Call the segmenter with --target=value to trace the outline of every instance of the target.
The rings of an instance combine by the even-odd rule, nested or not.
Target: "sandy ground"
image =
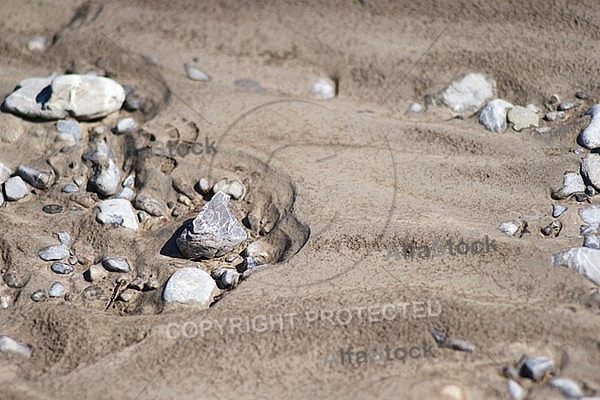
[[[131,114],[144,129],[135,136],[139,143],[183,137],[216,140],[218,152],[214,156],[154,157],[136,165],[142,190],[167,202],[177,198],[170,179],[178,176],[193,185],[201,176],[214,180],[224,176],[246,180],[249,199],[232,204],[238,214],[254,208],[282,226],[273,246],[288,249],[275,264],[256,272],[205,311],[191,309],[163,310],[159,289],[141,293],[129,303],[103,308],[114,286],[106,281],[97,300],[88,302],[80,296],[88,282],[56,276],[37,255],[38,249],[57,242],[52,232],[69,230],[78,252],[93,261],[108,253],[126,256],[137,269],[164,282],[179,266],[198,264],[160,253],[173,234],[196,211],[160,220],[137,233],[96,224],[93,210],[69,211],[70,202],[57,186],[0,209],[1,270],[21,277],[28,283],[19,291],[0,284],[0,291],[17,296],[15,304],[0,313],[0,332],[33,346],[31,360],[0,354],[0,399],[229,399],[250,398],[323,399],[376,398],[380,399],[509,398],[499,369],[515,363],[522,354],[551,356],[562,365],[560,373],[576,380],[588,395],[600,394],[600,301],[592,295],[595,285],[572,271],[550,265],[551,254],[582,244],[575,200],[563,201],[570,208],[560,219],[565,227],[557,238],[545,238],[538,232],[552,220],[550,192],[561,184],[564,171],[577,170],[581,156],[574,154],[576,134],[589,122],[585,109],[599,100],[600,9],[596,1],[419,1],[272,2],[208,1],[5,1],[0,7],[0,95],[7,96],[21,79],[52,73],[100,71],[122,84],[133,85],[143,100],[143,110]],[[582,89],[591,97],[564,121],[558,121],[544,135],[531,130],[494,134],[483,129],[476,118],[454,119],[448,109],[430,107],[416,116],[404,113],[410,103],[437,91],[462,73],[481,71],[496,79],[500,96],[514,103],[543,105],[554,93],[566,100]],[[54,142],[54,123],[34,123],[4,114],[0,129],[24,132],[14,143],[0,143],[0,161],[14,167],[21,163],[65,162]],[[401,250],[403,240],[430,245],[434,240],[485,241],[486,234],[498,249],[483,253],[409,260],[386,257],[391,242]],[[324,364],[329,351],[353,346],[356,352],[376,344],[393,348],[418,346],[433,345],[434,357],[345,365]],[[437,348],[429,332],[432,326],[477,345],[472,354]],[[338,81],[338,96],[328,101],[313,100],[308,88],[319,76]],[[34,303],[28,295],[58,279],[70,293],[65,299]],[[526,219],[531,233],[511,239],[496,231],[500,221]],[[212,77],[210,82],[192,82],[185,75],[183,63],[193,63]],[[27,41],[34,35],[53,37],[50,47],[42,53],[27,51]],[[238,78],[258,81],[265,91],[257,92],[234,85]],[[524,382],[534,399],[561,397]],[[441,306],[441,315],[426,316],[421,302],[434,301]],[[60,203],[66,211],[52,216],[41,212],[42,205]],[[205,327],[204,335],[185,338],[181,330],[185,323],[192,334],[194,326]],[[386,304],[394,304],[395,317],[386,319],[376,313]],[[405,75],[457,14],[454,21],[404,80]],[[111,127],[119,116],[112,115],[98,123]],[[350,322],[343,310],[355,310]],[[399,303],[409,303],[404,317]]]

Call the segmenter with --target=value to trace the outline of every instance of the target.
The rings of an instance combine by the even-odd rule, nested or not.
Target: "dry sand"
[[[0,312],[0,332],[33,346],[31,360],[0,354],[0,399],[120,399],[289,398],[468,399],[509,398],[499,368],[515,363],[522,354],[550,356],[563,362],[561,373],[576,380],[588,395],[600,394],[600,302],[591,295],[596,286],[574,272],[550,265],[550,254],[581,244],[576,201],[570,199],[559,238],[544,238],[538,230],[552,220],[550,191],[561,184],[563,171],[578,169],[575,138],[589,120],[582,112],[600,99],[598,60],[600,49],[600,9],[596,1],[420,1],[272,2],[208,1],[5,1],[0,7],[0,95],[7,96],[21,79],[51,73],[101,71],[122,84],[132,84],[143,99],[144,110],[131,114],[144,128],[137,141],[174,140],[176,128],[189,141],[196,132],[217,142],[217,156],[154,157],[137,165],[143,191],[169,202],[176,199],[169,177],[180,177],[192,184],[202,177],[248,179],[250,202],[233,202],[237,212],[260,208],[268,218],[284,221],[276,246],[291,246],[282,261],[255,273],[205,311],[190,309],[163,311],[159,290],[140,293],[133,301],[102,309],[114,286],[108,280],[100,285],[100,301],[85,301],[79,295],[88,283],[56,276],[36,254],[40,248],[57,242],[52,233],[62,228],[72,233],[77,251],[93,260],[110,253],[127,257],[135,268],[163,282],[186,261],[159,252],[192,211],[180,218],[169,217],[137,233],[99,226],[92,210],[68,211],[71,203],[58,186],[0,209],[1,270],[30,279],[19,292],[0,283],[0,293],[20,294],[14,306]],[[500,96],[514,103],[542,105],[554,93],[567,100],[579,89],[590,93],[590,99],[544,135],[531,130],[498,134],[485,131],[475,118],[453,119],[449,110],[431,107],[414,117],[404,113],[409,104],[437,91],[461,73],[481,71],[496,79]],[[359,351],[377,343],[392,347],[434,344],[429,331],[433,326],[478,346],[472,354],[434,347],[435,357],[355,365],[323,365],[328,350],[351,346]],[[3,114],[0,129],[24,133],[15,143],[0,143],[0,161],[10,165],[43,163],[50,158],[59,166],[69,156],[57,154],[54,123],[33,123]],[[413,314],[379,322],[354,319],[347,325],[313,322],[310,327],[305,313],[429,300],[438,300],[443,312],[438,317],[418,318]],[[487,236],[498,244],[495,252],[409,261],[386,259],[388,244],[412,239],[421,244],[439,239],[471,242]],[[284,325],[262,333],[255,329],[220,333],[216,325],[202,337],[169,339],[183,323],[280,316],[287,313]],[[315,102],[308,90],[318,76],[339,80],[339,93],[335,99]],[[34,303],[28,295],[58,279],[67,286],[68,298]],[[500,222],[521,217],[528,220],[531,232],[519,239],[506,237],[496,230]],[[27,40],[36,34],[54,38],[49,48],[41,53],[27,51]],[[213,77],[210,82],[192,82],[185,75],[183,63],[194,64]],[[266,89],[258,93],[234,85],[236,79],[254,79]],[[393,90],[458,12],[455,20],[397,89]],[[48,216],[40,208],[49,202],[65,205],[66,212]],[[559,398],[533,387],[529,398]],[[115,114],[100,122],[109,128],[115,124]],[[443,397],[455,389],[459,397]],[[76,275],[87,269],[79,264]]]

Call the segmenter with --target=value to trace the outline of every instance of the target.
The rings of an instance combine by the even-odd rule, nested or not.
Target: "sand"
[[[238,216],[254,209],[263,224],[279,223],[271,242],[278,259],[250,276],[205,312],[191,308],[163,310],[160,289],[138,293],[130,303],[118,302],[104,310],[115,284],[108,278],[99,285],[98,300],[87,301],[80,295],[89,282],[55,275],[36,254],[41,247],[58,243],[52,232],[68,230],[74,238],[74,249],[92,264],[105,254],[124,256],[140,271],[163,283],[178,267],[203,264],[174,257],[161,250],[183,222],[198,211],[188,210],[182,218],[161,218],[137,233],[98,225],[92,208],[69,212],[70,202],[58,185],[0,209],[1,271],[30,279],[20,291],[0,284],[0,293],[20,294],[14,305],[0,312],[0,332],[33,346],[31,359],[0,355],[0,398],[5,399],[163,399],[246,398],[327,399],[374,398],[382,399],[509,398],[500,368],[516,363],[522,354],[551,356],[560,366],[559,373],[576,380],[589,396],[600,393],[599,308],[596,285],[572,271],[550,265],[551,254],[582,244],[575,199],[561,202],[570,208],[560,219],[564,226],[558,238],[543,238],[539,229],[552,221],[550,192],[561,185],[563,172],[580,168],[575,137],[590,120],[583,112],[600,99],[598,65],[600,12],[595,1],[486,1],[470,2],[356,1],[336,2],[142,1],[120,2],[45,1],[5,1],[0,7],[0,94],[4,99],[21,79],[57,73],[98,71],[136,89],[143,102],[142,111],[119,114],[134,117],[144,131],[135,134],[137,147],[156,140],[216,141],[217,155],[151,157],[135,164],[143,192],[167,202],[178,199],[169,179],[179,177],[192,185],[199,179],[237,178],[246,182],[250,193],[244,201],[231,201]],[[565,119],[551,124],[551,132],[489,133],[471,116],[457,120],[447,108],[428,107],[416,116],[404,113],[410,104],[438,91],[464,72],[484,72],[497,81],[499,95],[514,104],[542,106],[554,93],[566,101],[582,90],[591,97]],[[42,165],[49,159],[67,174],[69,154],[57,153],[55,124],[26,121],[3,114],[0,129],[23,134],[11,143],[0,142],[0,161],[14,168],[19,164]],[[353,346],[355,353],[376,344],[393,348],[435,344],[429,330],[434,327],[477,346],[472,354],[433,347],[435,357],[325,366],[328,351]],[[409,260],[387,256],[391,242],[402,252],[402,241],[430,245],[436,240],[470,243],[487,238],[498,250]],[[332,100],[313,100],[309,86],[319,77],[338,82],[338,95]],[[34,303],[29,297],[34,290],[47,289],[54,280],[66,284],[67,298]],[[526,219],[530,233],[520,238],[507,237],[496,230],[501,221]],[[36,34],[53,38],[44,52],[29,52],[26,42]],[[212,77],[208,83],[188,80],[184,63],[194,65]],[[524,380],[532,398],[559,398]],[[265,89],[260,92],[234,85],[237,79],[254,79]],[[65,206],[65,212],[48,216],[40,208],[51,202]],[[438,316],[423,311],[426,302],[442,307]],[[116,124],[117,114],[98,122],[109,128]],[[114,136],[112,144],[121,146],[126,137]],[[75,275],[79,276],[88,266],[77,265]]]

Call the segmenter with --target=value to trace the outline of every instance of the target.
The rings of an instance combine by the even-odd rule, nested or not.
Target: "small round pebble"
[[[208,180],[204,178],[201,178],[198,182],[198,184],[197,184],[200,191],[200,193],[206,194],[210,190],[210,186]]]
[[[62,188],[62,192],[65,193],[76,193],[80,191],[79,187],[77,185],[73,184],[67,184]]]
[[[40,289],[32,293],[30,297],[34,302],[39,302],[45,300],[47,296],[45,291]]]
[[[78,263],[78,259],[77,257],[73,255],[68,258],[68,263],[72,265],[76,265]]]
[[[196,81],[209,81],[210,79],[209,75],[195,67],[189,64],[184,64],[184,68],[186,72],[187,77],[191,80]]]
[[[132,118],[125,118],[119,120],[116,125],[115,130],[116,134],[121,134],[126,133],[130,131],[134,128],[135,128],[136,124],[135,120]]]
[[[107,270],[111,272],[130,272],[130,266],[128,262],[125,258],[119,257],[105,257],[102,261],[102,266]]]
[[[56,262],[52,264],[51,269],[54,272],[60,274],[69,274],[73,272],[74,270],[73,266],[68,264],[57,262]]]
[[[65,293],[65,289],[63,284],[59,282],[54,282],[48,291],[48,296],[53,298],[62,297]]]
[[[63,210],[63,206],[62,206],[58,204],[49,204],[42,207],[42,211],[48,214],[54,214],[61,213]]]
[[[171,214],[174,217],[178,217],[182,215],[182,214],[181,210],[177,209],[174,209]]]
[[[415,102],[415,103],[410,104],[407,111],[410,113],[419,113],[421,112],[423,107],[422,106],[421,104]]]

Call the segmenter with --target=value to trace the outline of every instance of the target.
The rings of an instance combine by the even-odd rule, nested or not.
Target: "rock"
[[[249,256],[248,257],[244,257],[244,258],[241,265],[239,266],[239,270],[243,272],[249,271],[262,265],[260,261],[259,260]]]
[[[30,279],[30,273],[26,271],[19,269],[11,269],[5,273],[3,278],[5,283],[8,287],[16,289],[20,289],[24,287],[28,283]]]
[[[517,221],[507,221],[502,223],[498,226],[498,230],[508,236],[512,236],[514,237],[519,232],[522,230],[522,223],[521,223]]]
[[[32,353],[32,347],[14,339],[7,336],[0,336],[0,352],[8,354],[18,355],[26,358],[30,358]]]
[[[46,36],[40,35],[36,35],[29,39],[27,46],[28,50],[32,52],[42,52],[47,48],[48,44],[48,39]]]
[[[594,234],[590,233],[586,233],[585,235],[584,233],[584,238],[583,247],[594,249],[600,249],[600,237]]]
[[[314,98],[321,100],[333,99],[336,95],[335,87],[335,83],[332,82],[328,79],[320,78],[313,83],[311,87],[311,93]]]
[[[576,382],[571,379],[565,377],[555,376],[548,381],[549,386],[557,389],[568,399],[580,399],[583,397],[583,393],[580,387]]]
[[[21,199],[25,197],[29,193],[29,189],[21,177],[17,176],[8,179],[4,184],[4,192],[8,201],[16,201]]]
[[[12,173],[11,169],[4,165],[5,164],[0,163],[0,184],[2,184],[8,180],[12,174]]]
[[[209,202],[203,206],[197,217],[186,227],[176,241],[178,247],[182,255],[187,258],[212,258],[219,257],[226,254],[247,239],[247,235],[242,225],[228,208],[229,196],[222,192],[217,192]]]
[[[77,185],[73,184],[69,183],[71,184],[66,184],[62,189],[61,191],[64,193],[76,193],[80,191],[79,187]]]
[[[65,294],[65,288],[63,284],[59,282],[54,282],[48,291],[48,296],[52,298],[56,298],[61,297]]]
[[[164,203],[158,200],[152,198],[143,194],[139,194],[136,198],[134,204],[137,209],[145,211],[149,214],[153,216],[165,216],[169,213]]]
[[[508,121],[513,123],[513,129],[518,132],[524,129],[532,127],[538,127],[539,124],[539,120],[536,114],[532,111],[524,107],[516,106],[511,108],[508,112],[507,117]]]
[[[578,211],[579,215],[583,222],[587,224],[594,230],[599,229],[600,225],[600,204],[592,204],[588,206],[580,208]]]
[[[0,183],[0,207],[4,205],[5,201],[4,195],[1,187],[2,186]]]
[[[7,97],[4,101],[4,106],[6,110],[16,115],[27,118],[36,119],[60,119],[67,116],[67,111],[60,109],[48,109],[46,106],[52,93],[51,85],[54,75],[46,78],[31,78],[21,81],[17,86],[16,90]]]
[[[597,193],[596,189],[591,185],[587,185],[589,186],[586,186],[585,194],[590,197],[595,196]]]
[[[140,223],[142,223],[147,220],[150,216],[147,212],[143,211],[139,211],[137,214],[138,219]]]
[[[564,206],[557,204],[553,204],[552,207],[552,216],[555,218],[557,218],[563,214],[568,208]]]
[[[529,110],[536,114],[540,112],[540,110],[536,105],[532,104],[529,104],[525,107]]]
[[[106,197],[114,195],[118,190],[121,178],[121,174],[120,170],[113,160],[109,158],[105,164],[95,163],[94,166],[95,174],[90,178],[89,182],[90,188],[101,196]]]
[[[72,243],[72,239],[69,233],[65,231],[60,231],[55,233],[61,243],[62,244],[66,246],[70,247]]]
[[[503,99],[494,99],[488,103],[481,111],[479,115],[479,122],[488,130],[494,132],[501,132],[506,128],[507,122],[506,122],[508,110],[514,106]]]
[[[476,348],[473,344],[467,341],[460,339],[447,337],[445,333],[434,328],[430,331],[439,348],[447,348],[460,351],[469,352],[473,352]]]
[[[11,296],[8,294],[0,294],[0,309],[6,309],[10,307],[12,305],[13,301],[12,296]]]
[[[240,182],[236,180],[232,180],[222,179],[215,183],[213,187],[213,192],[216,193],[220,191],[232,197],[237,200],[242,199],[245,193],[245,189],[244,185]]]
[[[521,385],[515,381],[511,379],[506,381],[507,385],[507,389],[509,393],[510,397],[511,400],[524,400],[525,398],[525,392]]]
[[[144,283],[145,285],[144,278],[141,276],[137,276],[134,280],[129,283],[128,288],[130,288],[138,291],[142,291],[144,288]]]
[[[108,276],[108,273],[106,269],[99,265],[95,264],[89,267],[88,272],[87,270],[85,274],[86,276],[86,280],[90,281],[91,282],[96,282],[101,280]]]
[[[546,236],[558,237],[559,234],[562,229],[562,223],[559,221],[552,221],[550,224],[540,229],[542,233],[545,237]]]
[[[265,91],[265,89],[257,82],[253,80],[247,79],[237,79],[239,80],[235,80],[234,84],[239,87],[250,91],[257,92],[257,93]]]
[[[108,271],[113,272],[117,272],[126,273],[131,271],[130,266],[128,262],[125,258],[117,257],[105,257],[102,261],[102,266]]]
[[[30,297],[34,302],[39,302],[44,300],[48,297],[47,296],[45,291],[40,289],[32,293]]]
[[[199,189],[200,193],[206,194],[210,190],[210,186],[208,180],[204,178],[202,178],[198,181],[197,185]]]
[[[600,154],[594,153],[590,153],[581,161],[581,176],[583,177],[584,181],[591,185],[596,189],[600,189]]]
[[[132,300],[135,296],[135,292],[134,292],[131,290],[127,289],[120,293],[118,299],[124,302],[128,302]]]
[[[59,120],[56,124],[57,130],[63,134],[71,136],[73,140],[77,141],[81,140],[82,136],[80,126],[78,122],[74,120]]]
[[[555,121],[559,119],[564,119],[566,115],[563,111],[553,111],[545,114],[544,118],[548,121]]]
[[[89,208],[93,206],[96,202],[97,196],[94,198],[93,196],[87,193],[75,193],[70,196],[70,200],[86,208]]]
[[[20,165],[17,169],[16,173],[26,182],[32,186],[38,189],[45,190],[49,188],[53,184],[54,180],[52,174],[48,172],[38,170],[34,168],[24,165]]]
[[[537,381],[544,377],[544,375],[554,369],[555,365],[553,360],[551,358],[542,356],[533,357],[526,360],[521,367],[519,372],[520,376],[531,379]]]
[[[564,173],[563,180],[563,186],[558,190],[552,193],[552,198],[556,200],[564,199],[569,197],[574,194],[579,193],[584,193],[586,188],[583,179],[580,174],[573,172],[568,171]]]
[[[42,207],[42,211],[48,214],[57,214],[63,212],[63,208],[61,205],[57,204],[47,204]]]
[[[209,81],[210,77],[205,73],[197,68],[189,64],[184,64],[184,68],[186,72],[187,77],[191,80],[196,81]]]
[[[123,106],[124,109],[131,112],[135,112],[141,108],[141,100],[133,88],[126,85],[123,86],[126,93],[126,97]]]
[[[543,126],[535,129],[536,133],[542,134],[545,133],[549,132],[552,128],[549,126]]]
[[[209,274],[200,269],[194,268],[183,268],[178,270],[170,277],[165,286],[163,293],[163,300],[167,303],[173,303],[194,304],[206,309],[212,302],[218,290],[215,282]]]
[[[135,173],[128,175],[126,179],[122,182],[122,185],[124,188],[127,187],[133,188],[135,184]]]
[[[70,251],[68,247],[63,244],[55,245],[47,247],[39,251],[38,255],[42,260],[47,261],[52,261],[64,259],[70,256]]]
[[[57,274],[66,275],[73,273],[76,270],[71,265],[59,262],[55,262],[50,268],[52,272],[56,272]]]
[[[219,267],[212,271],[211,276],[217,281],[219,289],[232,289],[236,287],[238,283],[240,278],[240,274],[235,270],[226,268]]]
[[[78,120],[91,120],[101,118],[114,112],[120,109],[125,99],[125,92],[122,86],[110,79],[105,77],[73,74],[74,75],[65,75],[56,77],[52,82],[51,87],[51,94],[48,101],[45,105],[48,110],[54,110],[69,114]]]
[[[116,199],[124,199],[130,201],[131,201],[136,197],[136,193],[135,192],[131,187],[125,187],[117,193],[113,198]]]
[[[113,199],[109,200],[106,200],[100,203],[96,206],[98,212],[96,216],[97,221],[103,224],[115,223],[132,230],[137,231],[139,227],[138,222],[133,207],[129,201],[122,199]]]
[[[115,129],[115,133],[119,134],[123,134],[128,132],[135,128],[136,124],[135,120],[132,118],[123,118],[125,119],[120,119],[117,123]]]
[[[582,91],[578,91],[575,93],[575,97],[582,100],[587,100],[589,99],[589,95],[586,92]]]
[[[173,178],[173,188],[179,193],[185,196],[190,200],[194,202],[198,202],[201,196],[189,185],[181,178]],[[207,184],[208,187],[208,181]]]
[[[408,113],[412,113],[414,114],[419,113],[422,111],[423,107],[420,103],[416,103],[416,102],[410,104],[407,110]]]
[[[586,128],[581,131],[578,138],[578,142],[582,145],[588,149],[594,149],[600,147],[600,104],[596,104],[587,110],[586,114],[591,116],[590,122]]]
[[[474,112],[481,108],[487,101],[496,97],[496,84],[494,80],[490,79],[482,73],[469,73],[454,81],[441,92],[441,98],[443,103],[453,111],[457,113],[463,113]]]
[[[557,107],[557,111],[565,111],[569,110],[578,106],[580,104],[573,102],[575,101],[568,101],[560,103],[559,103]]]
[[[76,265],[79,261],[77,257],[73,255],[68,258],[68,263],[72,265]]]
[[[600,285],[600,250],[583,247],[577,247],[552,255],[551,261],[554,266],[558,266],[567,267],[577,272],[598,285]]]

